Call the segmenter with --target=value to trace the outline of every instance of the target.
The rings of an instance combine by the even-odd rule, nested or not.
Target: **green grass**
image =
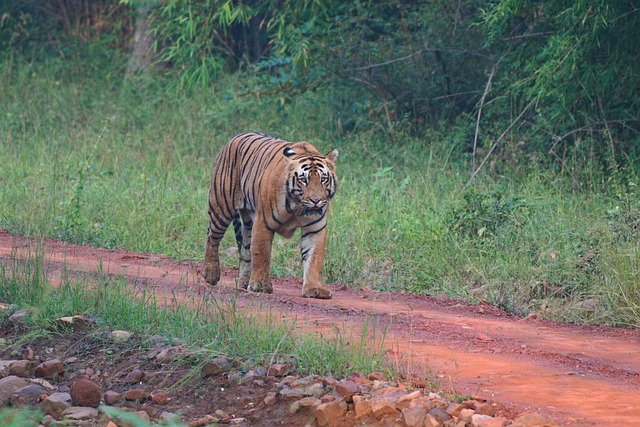
[[[308,140],[325,152],[338,146],[339,191],[332,206],[324,270],[326,280],[376,290],[439,294],[471,300],[481,298],[522,316],[534,311],[559,321],[639,326],[640,291],[637,280],[638,239],[623,236],[640,235],[633,223],[640,199],[634,192],[618,198],[592,190],[577,190],[572,177],[546,170],[524,154],[518,159],[522,166],[481,175],[468,187],[469,168],[458,148],[466,136],[464,131],[435,130],[419,138],[396,133],[393,139],[376,129],[341,135],[337,132],[327,97],[320,92],[297,95],[286,105],[252,95],[253,76],[240,74],[220,80],[210,90],[192,94],[169,91],[159,78],[124,83],[119,72],[83,72],[54,60],[31,64],[5,64],[0,67],[0,145],[0,227],[19,235],[50,236],[71,242],[165,254],[181,259],[202,259],[206,225],[206,200],[210,172],[217,151],[233,134],[253,130],[292,140]],[[275,240],[272,272],[277,275],[301,275],[297,240]],[[226,266],[237,266],[236,257],[222,257]],[[222,251],[233,244],[230,233],[224,239]]]
[[[323,337],[311,336],[299,331],[295,322],[284,322],[271,312],[266,302],[256,302],[264,305],[261,310],[254,307],[239,308],[233,299],[217,299],[211,295],[195,296],[175,291],[168,301],[149,290],[133,291],[123,279],[115,279],[99,276],[96,284],[64,278],[60,286],[52,287],[45,278],[42,255],[34,254],[26,259],[17,260],[9,267],[0,266],[0,301],[29,309],[30,336],[60,333],[55,318],[72,315],[87,315],[96,319],[98,326],[113,330],[126,330],[143,337],[163,335],[168,340],[190,348],[206,360],[207,355],[226,355],[240,361],[252,359],[258,364],[291,363],[300,372],[314,374],[330,374],[340,378],[354,371],[370,372],[384,368],[384,333],[365,327],[361,336],[355,336],[345,328]]]

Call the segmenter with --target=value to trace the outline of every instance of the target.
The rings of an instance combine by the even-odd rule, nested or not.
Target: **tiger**
[[[324,156],[309,142],[289,142],[259,133],[244,133],[235,136],[223,147],[216,157],[211,178],[208,200],[208,211],[209,223],[206,240],[203,275],[206,282],[213,286],[220,280],[219,244],[229,224],[233,223],[240,261],[238,276],[240,286],[248,291],[271,293],[273,289],[270,276],[270,262],[273,238],[276,233],[289,239],[297,229],[301,229],[300,251],[303,268],[302,296],[307,298],[332,299],[332,292],[320,281],[326,237],[327,217],[329,202],[337,192],[337,177],[335,171],[338,151],[335,147]]]

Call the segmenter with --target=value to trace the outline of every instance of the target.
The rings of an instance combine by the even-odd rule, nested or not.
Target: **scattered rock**
[[[118,330],[115,330],[111,332],[110,336],[113,341],[118,342],[125,342],[129,340],[132,336],[133,335],[131,332]]]
[[[105,392],[104,396],[105,402],[109,405],[114,405],[118,403],[122,400],[122,395],[119,393],[112,390],[109,390]]]
[[[363,396],[354,395],[352,398],[354,403],[355,417],[357,419],[368,416],[373,413],[372,409],[371,404],[369,400]]]
[[[346,402],[341,399],[332,402],[324,403],[314,407],[313,414],[316,418],[318,423],[321,427],[327,426],[331,427],[337,424],[346,412],[348,407]]]
[[[293,389],[286,387],[281,390],[280,391],[280,396],[281,396],[283,400],[298,400],[304,397],[304,393],[302,390],[298,389]]]
[[[66,409],[62,414],[63,420],[73,422],[92,420],[98,418],[99,414],[98,410],[94,408],[88,407],[81,407],[73,406]]]
[[[151,392],[149,396],[151,400],[154,404],[161,405],[165,405],[172,400],[171,399],[170,397],[169,397],[163,392],[159,390],[155,390]]]
[[[449,415],[439,407],[435,407],[429,411],[429,414],[437,421],[441,423],[443,423],[451,419],[451,416]]]
[[[47,391],[43,386],[36,384],[31,384],[24,387],[15,390],[10,399],[11,405],[13,407],[20,407],[26,405],[33,405],[38,403],[43,395],[47,396],[46,395]]]
[[[131,389],[126,391],[124,395],[124,398],[129,401],[139,401],[139,402],[143,401],[147,398],[147,394],[144,389],[136,388],[135,389]]]
[[[493,417],[495,414],[495,408],[491,404],[483,402],[478,402],[475,407],[475,410],[476,414],[483,415],[487,415]]]
[[[278,377],[283,377],[289,372],[290,368],[289,364],[274,364],[270,366],[268,371],[267,376]]]
[[[0,407],[6,406],[9,402],[14,392],[19,389],[25,387],[29,384],[25,379],[15,376],[9,376],[4,378],[0,379]]]
[[[78,380],[73,383],[70,389],[70,393],[74,406],[98,407],[101,401],[101,389],[96,383],[88,379],[83,379]]]
[[[127,374],[126,377],[121,381],[124,383],[128,384],[137,383],[141,381],[144,377],[144,372],[138,369],[136,369]]]
[[[27,378],[33,375],[34,371],[34,363],[30,360],[18,360],[10,365],[8,371],[10,375],[14,375],[23,378]]]
[[[386,377],[384,373],[380,372],[373,372],[367,376],[370,381],[386,381]]]
[[[277,401],[276,394],[275,392],[268,392],[266,396],[263,401],[264,404],[268,406],[274,405]]]
[[[487,415],[479,414],[474,414],[473,416],[472,414],[470,421],[467,423],[470,423],[472,427],[486,427],[488,422],[495,419],[492,417]]]
[[[376,417],[380,418],[386,415],[398,413],[396,406],[397,399],[393,397],[389,396],[378,396],[374,397],[370,400],[371,408],[373,413]]]
[[[58,392],[60,393],[55,393],[49,396],[41,402],[40,409],[46,414],[58,419],[61,417],[63,412],[71,406],[72,399],[69,393],[62,393]]]
[[[201,377],[206,378],[212,376],[216,376],[221,374],[231,369],[231,363],[227,357],[223,356],[218,356],[206,362],[203,366],[201,370]]]
[[[15,326],[20,323],[24,321],[30,314],[28,310],[26,309],[22,309],[17,311],[9,317],[9,319],[14,325]]]
[[[33,361],[35,359],[35,355],[33,350],[31,347],[27,346],[23,351],[22,356],[22,358],[29,361]]]
[[[175,424],[179,422],[180,417],[176,414],[166,411],[162,411],[158,417],[158,421],[163,422],[169,424]]]
[[[64,366],[62,362],[58,359],[52,359],[44,362],[40,364],[35,368],[34,372],[35,376],[43,378],[50,378],[64,371]]]
[[[201,427],[205,426],[208,424],[218,423],[219,419],[211,415],[207,415],[207,416],[191,422],[186,426],[189,427]]]
[[[423,427],[427,413],[426,409],[419,407],[414,407],[402,410],[402,418],[407,427]]]
[[[532,413],[526,413],[519,416],[513,421],[515,422],[509,426],[511,427],[545,427],[554,425],[542,416],[540,414],[531,412]]]
[[[0,360],[0,377],[3,377],[7,375],[9,371],[10,366],[17,361],[15,360]]]
[[[56,389],[53,385],[46,380],[41,378],[33,378],[29,380],[32,384],[36,384],[40,385],[46,389],[50,391],[52,391]],[[62,390],[57,390],[60,391]]]
[[[358,385],[354,382],[349,380],[345,380],[336,382],[335,389],[342,397],[347,403],[353,403],[352,396],[357,393],[358,393],[359,389]]]

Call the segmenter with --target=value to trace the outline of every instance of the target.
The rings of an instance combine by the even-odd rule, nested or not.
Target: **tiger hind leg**
[[[220,278],[219,245],[229,224],[230,220],[215,214],[210,208],[209,212],[210,222],[207,232],[207,237],[205,247],[204,268],[203,275],[205,282],[213,286],[219,282]]]
[[[245,210],[241,210],[240,212],[242,220],[241,228],[237,227],[234,221],[234,227],[236,230],[236,239],[238,243],[240,263],[239,268],[239,284],[242,288],[247,289],[249,285],[252,268],[251,245],[251,240],[253,224],[253,220],[249,212]],[[239,229],[241,233],[237,233]],[[238,223],[240,223],[239,218],[238,219]]]

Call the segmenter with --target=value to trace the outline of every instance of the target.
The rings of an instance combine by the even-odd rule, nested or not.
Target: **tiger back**
[[[209,224],[205,249],[204,276],[206,282],[214,286],[220,279],[219,254],[219,244],[228,226],[233,223],[240,259],[239,277],[240,285],[246,289],[259,292],[272,292],[270,273],[270,262],[273,237],[277,233],[287,238],[291,237],[298,228],[302,229],[300,250],[304,273],[302,292],[303,297],[331,298],[331,292],[321,283],[321,273],[326,234],[327,217],[329,202],[338,189],[335,168],[338,151],[334,148],[326,156],[322,155],[308,142],[289,142],[257,133],[247,133],[235,136],[225,145],[216,158],[212,174],[208,203]]]

